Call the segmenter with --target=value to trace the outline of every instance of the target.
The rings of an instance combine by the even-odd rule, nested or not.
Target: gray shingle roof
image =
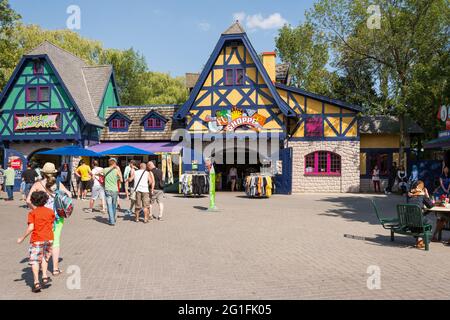
[[[83,60],[71,53],[47,41],[45,41],[37,47],[30,51],[26,56],[41,55],[47,55],[64,83],[86,122],[93,125],[103,127],[102,121],[97,117],[98,113],[106,87],[112,72],[112,66],[90,66]]]
[[[287,63],[276,64],[276,82],[282,83],[288,85],[289,85],[289,73],[290,65],[291,64]]]
[[[229,28],[222,33],[223,35],[232,34],[241,34],[245,33],[245,31],[243,27],[239,22],[240,21],[236,21],[236,22],[232,24]]]
[[[359,129],[361,134],[385,134],[400,133],[400,128],[398,118],[394,116],[382,115],[378,116],[362,116],[359,121]],[[424,132],[423,130],[417,123],[410,119],[406,119],[406,129],[409,134],[419,134]]]

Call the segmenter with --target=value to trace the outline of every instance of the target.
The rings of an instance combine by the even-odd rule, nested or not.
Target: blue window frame
[[[119,132],[124,132],[128,131],[129,127],[129,121],[128,121],[125,119],[117,116],[109,120],[109,129],[110,131]]]

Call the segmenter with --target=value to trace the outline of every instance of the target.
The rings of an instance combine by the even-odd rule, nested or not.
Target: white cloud
[[[242,22],[244,22],[246,17],[246,13],[244,12],[238,12],[233,14],[233,18],[236,22],[236,20]]]
[[[205,32],[210,30],[211,26],[210,23],[206,22],[199,22],[197,25],[200,30],[205,31]]]
[[[246,27],[253,30],[257,29],[261,29],[265,30],[281,28],[281,27],[289,22],[279,13],[275,13],[268,15],[270,16],[265,17],[260,13],[252,15],[248,15],[244,12],[238,12],[233,14],[234,20],[238,20],[242,23],[245,23]]]

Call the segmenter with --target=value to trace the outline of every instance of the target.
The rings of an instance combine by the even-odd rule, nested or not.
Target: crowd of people
[[[115,158],[109,158],[107,168],[100,167],[98,161],[94,160],[91,167],[82,160],[72,174],[68,164],[63,164],[59,170],[50,161],[41,168],[32,164],[28,164],[22,175],[21,193],[30,211],[28,215],[28,226],[23,236],[17,239],[17,243],[22,243],[30,235],[29,256],[29,264],[32,270],[34,283],[32,287],[32,292],[40,292],[42,288],[47,288],[52,280],[48,275],[48,269],[50,258],[52,262],[52,275],[56,277],[62,273],[59,264],[61,237],[65,219],[56,205],[59,195],[63,194],[72,199],[89,200],[88,212],[94,212],[95,201],[101,201],[101,212],[108,215],[108,223],[111,227],[117,224],[117,210],[119,206],[119,198],[122,184],[125,188],[125,197],[130,200],[130,208],[125,210],[126,215],[130,216],[134,215],[134,221],[139,223],[142,214],[144,223],[154,220],[162,221],[164,208],[163,200],[165,196],[163,190],[162,172],[151,160],[147,163],[138,163],[134,160],[130,160],[123,174]],[[9,162],[7,169],[0,168],[0,185],[5,187],[7,194],[6,201],[12,201],[15,176],[15,171]],[[72,176],[76,182],[73,187]],[[156,204],[159,209],[156,213]],[[87,198],[90,191],[90,199]]]
[[[418,181],[419,177],[417,165],[413,165],[412,168],[411,175],[408,177],[407,171],[403,165],[399,166],[398,167],[395,161],[387,173],[387,185],[383,192],[386,194],[391,194],[395,186],[402,195],[406,195],[408,191],[414,183]],[[371,179],[373,184],[373,188],[375,193],[381,193],[381,179],[379,165],[375,165],[372,170],[371,175]]]

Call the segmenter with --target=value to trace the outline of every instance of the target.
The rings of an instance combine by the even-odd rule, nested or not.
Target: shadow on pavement
[[[320,201],[330,202],[339,206],[340,207],[330,209],[325,212],[320,214],[321,215],[333,217],[341,217],[347,220],[362,222],[376,225],[380,225],[370,200],[375,200],[376,203],[381,212],[380,214],[384,217],[396,217],[396,204],[405,203],[405,199],[403,197],[393,196],[388,197],[375,195],[369,197],[349,196],[341,195],[343,196],[330,197],[322,198]]]

